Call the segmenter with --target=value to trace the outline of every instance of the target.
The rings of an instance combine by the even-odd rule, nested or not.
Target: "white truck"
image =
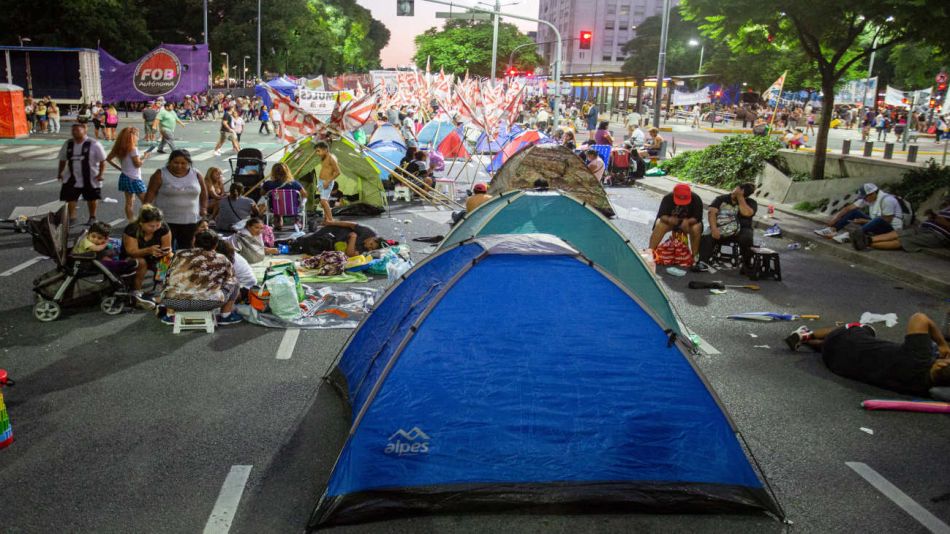
[[[4,72],[3,81],[23,87],[25,97],[41,98],[48,96],[60,104],[89,104],[102,100],[102,94],[98,51],[93,49],[79,48],[0,46]]]

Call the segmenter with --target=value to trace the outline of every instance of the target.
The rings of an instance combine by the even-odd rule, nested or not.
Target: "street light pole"
[[[261,79],[261,0],[258,0],[257,32],[257,54],[256,77],[259,82]]]
[[[247,87],[246,80],[247,67],[246,66],[246,60],[250,58],[250,56],[248,55],[244,55],[242,61],[242,87],[245,88]]]
[[[665,76],[665,68],[667,45],[670,8],[671,0],[664,0],[663,5],[661,34],[656,85],[654,93],[654,126],[659,129],[660,125],[662,96],[663,83]]]
[[[230,89],[230,79],[229,60],[229,56],[227,52],[220,52],[221,55],[225,56],[225,66],[226,88],[229,92]]]
[[[26,76],[27,82],[28,94],[31,99],[33,98],[33,90],[32,85],[31,66],[30,55],[29,51],[25,51],[25,56]],[[31,39],[27,37],[19,37],[20,46],[24,48],[24,43],[30,43]]]
[[[493,20],[493,29],[492,52],[491,79],[492,87],[495,87],[496,69],[497,57],[498,37],[500,2],[501,1],[497,0],[495,2]]]

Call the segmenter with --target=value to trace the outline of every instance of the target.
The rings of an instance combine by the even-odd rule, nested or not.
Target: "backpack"
[[[904,228],[909,228],[916,220],[916,216],[910,203],[902,197],[898,195],[893,195],[899,203],[902,211],[902,219]]]

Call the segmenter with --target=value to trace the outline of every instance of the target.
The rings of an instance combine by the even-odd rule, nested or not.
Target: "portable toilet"
[[[0,138],[21,138],[28,137],[29,133],[29,128],[26,117],[24,108],[23,89],[18,86],[10,84],[0,84]]]

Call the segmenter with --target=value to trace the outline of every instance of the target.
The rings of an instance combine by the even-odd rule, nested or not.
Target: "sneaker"
[[[221,151],[219,150],[214,150],[213,153],[214,156],[218,157],[222,155]]]
[[[96,217],[89,217],[89,218],[85,224],[85,226],[90,226],[94,224],[98,221]]]
[[[834,241],[841,244],[850,242],[851,238],[849,232],[842,232],[832,238]]]
[[[765,230],[763,234],[764,237],[779,237],[782,235],[782,231],[778,224],[774,224]]]
[[[699,261],[691,268],[692,272],[702,273],[706,273],[710,272],[710,266],[703,261]]]
[[[236,324],[242,322],[243,320],[242,316],[236,311],[233,311],[229,314],[225,315],[219,314],[216,319],[218,325],[227,325]]]
[[[820,236],[828,238],[832,238],[835,234],[836,230],[831,227],[824,227],[819,229],[814,230],[814,233]]]
[[[154,310],[157,306],[155,302],[149,298],[142,295],[141,292],[135,292],[132,296],[135,304],[139,309],[148,310]]]
[[[858,228],[850,233],[850,239],[853,246],[856,250],[861,251],[867,249],[870,245],[870,237],[864,232],[862,228]]]
[[[801,345],[805,341],[811,338],[813,332],[806,326],[801,326],[784,339],[786,343],[792,351],[796,351]]]
[[[174,315],[170,315],[166,313],[160,317],[161,322],[168,325],[173,325],[174,323]]]

